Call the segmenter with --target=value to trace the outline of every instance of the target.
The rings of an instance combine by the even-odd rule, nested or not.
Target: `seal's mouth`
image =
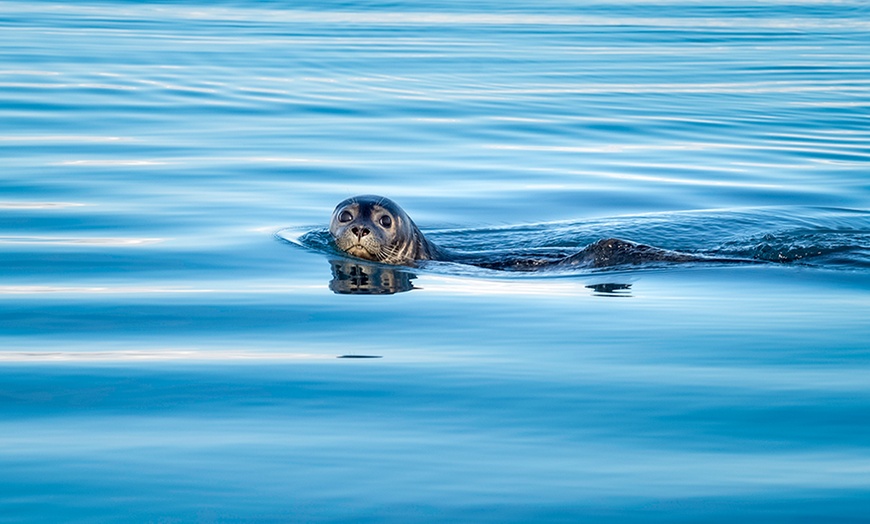
[[[373,256],[366,248],[361,245],[357,244],[348,248],[346,251],[349,254],[356,257],[371,260],[373,260]]]

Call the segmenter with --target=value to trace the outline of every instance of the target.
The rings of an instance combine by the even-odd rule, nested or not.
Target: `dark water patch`
[[[586,287],[592,290],[596,295],[601,296],[624,297],[630,297],[631,284],[603,283],[599,284],[587,285]]]

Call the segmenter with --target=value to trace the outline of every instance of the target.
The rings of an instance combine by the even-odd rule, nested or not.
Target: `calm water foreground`
[[[616,3],[404,2],[246,3],[6,2],[0,5],[0,459],[0,522],[476,521],[867,522],[870,514],[870,350],[870,13],[862,2],[635,2]],[[336,202],[355,193],[382,193],[399,201],[426,232],[443,245],[474,252],[569,251],[610,235],[677,250],[766,260],[763,264],[646,266],[611,270],[513,274],[438,262],[413,269],[361,268],[299,238],[323,229]]]

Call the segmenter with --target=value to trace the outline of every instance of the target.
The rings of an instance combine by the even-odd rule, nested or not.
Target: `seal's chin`
[[[347,253],[355,257],[361,258],[369,260],[374,260],[373,255],[366,249],[361,245],[356,245],[349,247],[346,251]]]

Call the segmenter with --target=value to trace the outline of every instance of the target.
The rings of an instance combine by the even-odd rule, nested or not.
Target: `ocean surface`
[[[68,1],[0,2],[0,522],[870,522],[870,8],[865,0],[396,1]],[[354,194],[380,194],[397,201],[432,240],[452,250],[498,257],[574,252],[599,239],[613,237],[703,256],[748,259],[753,263],[636,264],[609,268],[511,272],[441,261],[400,268],[361,264],[336,253],[324,232],[335,204]]]

